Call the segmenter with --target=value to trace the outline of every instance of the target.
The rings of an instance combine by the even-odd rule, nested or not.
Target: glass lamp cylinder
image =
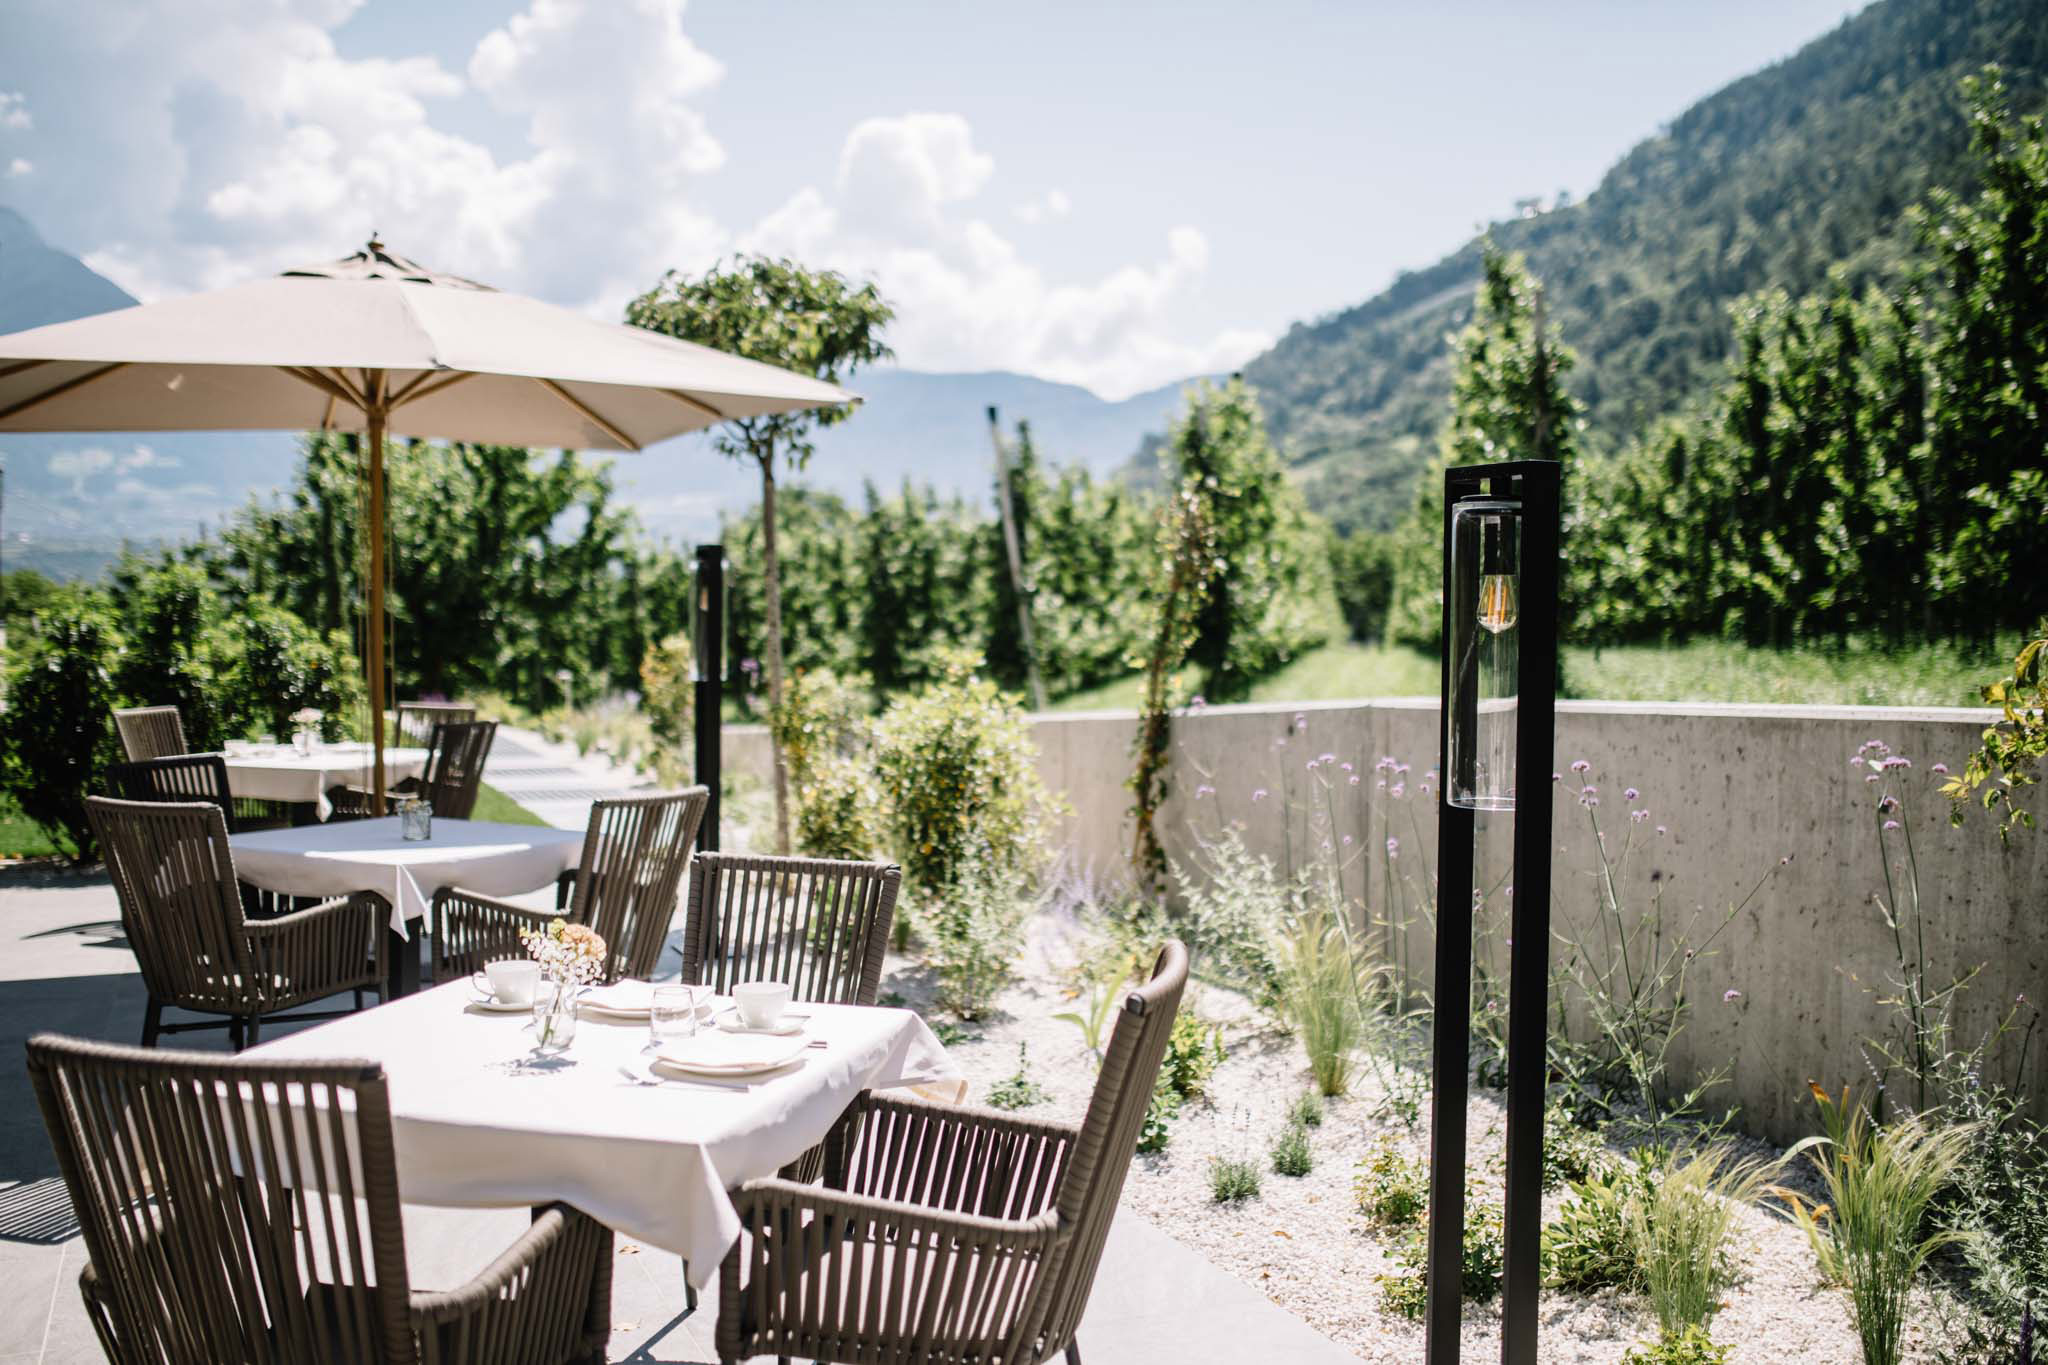
[[[1518,692],[1521,503],[1492,497],[1460,500],[1452,510],[1450,639],[1450,736],[1446,793],[1451,805],[1476,810],[1511,810],[1515,808]]]
[[[688,625],[692,651],[692,680],[696,682],[722,681],[712,660],[722,659],[724,638],[728,630],[730,562],[720,557],[714,583],[701,560],[690,591]]]

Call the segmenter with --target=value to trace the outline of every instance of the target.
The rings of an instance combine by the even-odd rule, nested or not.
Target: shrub
[[[641,686],[641,709],[656,740],[680,751],[693,742],[694,658],[691,640],[686,632],[677,632],[649,645],[638,667]]]
[[[223,737],[210,639],[222,616],[220,601],[203,570],[194,564],[169,562],[139,572],[118,599],[123,647],[113,663],[116,691],[136,705],[177,705],[187,744],[194,753],[216,749]]]
[[[992,1009],[1022,952],[1024,926],[1033,904],[1017,892],[1012,882],[975,855],[958,864],[957,879],[939,895],[913,909],[926,960],[937,976],[937,1002],[964,1019],[979,1019]]]
[[[1878,1130],[1862,1107],[1852,1105],[1846,1086],[1838,1102],[1813,1085],[1825,1133],[1803,1140],[1793,1152],[1805,1151],[1826,1187],[1829,1204],[1819,1209],[1788,1193],[1794,1216],[1810,1241],[1825,1277],[1847,1287],[1866,1365],[1898,1365],[1908,1292],[1918,1271],[1934,1251],[1963,1237],[1959,1231],[1941,1228],[1922,1235],[1922,1225],[1930,1205],[1962,1163],[1978,1131],[1972,1124],[1936,1129],[1917,1116],[1904,1118]]]
[[[1357,980],[1361,965],[1342,926],[1334,915],[1315,911],[1295,917],[1281,946],[1284,1013],[1303,1044],[1317,1088],[1326,1096],[1339,1096],[1347,1091],[1356,1066],[1356,1050],[1363,1037],[1364,1024],[1357,996]]]
[[[1461,1286],[1463,1297],[1470,1302],[1488,1302],[1500,1294],[1504,1260],[1503,1226],[1500,1211],[1489,1203],[1469,1203],[1465,1210],[1461,1254]],[[1419,1232],[1406,1239],[1395,1255],[1396,1273],[1378,1276],[1384,1305],[1402,1317],[1421,1318],[1427,1302],[1427,1252],[1425,1239]]]
[[[849,859],[869,859],[886,856],[881,790],[868,763],[834,753],[810,759],[795,786],[797,809],[795,827],[796,845],[806,856]]]
[[[1621,1365],[1727,1365],[1730,1348],[1714,1343],[1703,1328],[1689,1327],[1676,1336],[1664,1336],[1654,1343],[1643,1343],[1632,1347],[1621,1357]]]
[[[347,637],[336,631],[323,637],[290,612],[266,602],[249,601],[211,633],[207,650],[213,662],[214,708],[224,737],[263,733],[283,738],[294,728],[289,716],[307,706],[323,712],[322,737],[340,740],[350,720],[364,708],[364,688],[359,665]]]
[[[1309,1090],[1298,1096],[1288,1111],[1288,1121],[1301,1126],[1313,1128],[1321,1126],[1325,1113],[1325,1104],[1322,1096],[1317,1091]]]
[[[1206,1023],[1190,1010],[1183,1010],[1176,1017],[1162,1061],[1162,1072],[1174,1093],[1183,1100],[1200,1097],[1216,1067],[1226,1057],[1221,1026]]]
[[[1136,1150],[1143,1153],[1164,1151],[1171,1141],[1170,1121],[1178,1114],[1180,1102],[1163,1071],[1155,1079],[1154,1088],[1141,1124]]]
[[[1978,1134],[1956,1174],[1948,1200],[1947,1220],[1969,1234],[1959,1247],[1970,1276],[1971,1302],[1966,1313],[1948,1323],[1949,1346],[1955,1358],[1973,1363],[2007,1356],[2021,1334],[2030,1305],[2037,1320],[2048,1310],[2048,1133],[2021,1115],[2017,1096],[2003,1088],[1982,1087],[1964,1092],[1953,1116],[1976,1125]],[[2025,1365],[2033,1358],[2024,1352],[2012,1357],[2016,1365]],[[2048,1361],[2048,1339],[2042,1340],[2042,1356]]]
[[[858,675],[845,679],[826,669],[799,670],[785,680],[781,705],[770,712],[769,726],[785,758],[792,779],[801,783],[831,756],[850,756],[866,746],[870,700],[865,678]]]
[[[991,1087],[986,1097],[988,1105],[1005,1110],[1015,1110],[1030,1107],[1046,1102],[1051,1097],[1029,1074],[1028,1051],[1026,1045],[1020,1042],[1017,1071],[1004,1080]]]
[[[96,848],[85,814],[84,796],[103,789],[105,769],[120,757],[108,711],[117,702],[110,671],[119,641],[108,615],[96,604],[80,599],[58,604],[43,615],[40,629],[17,643],[6,712],[0,716],[0,758],[6,784],[24,812],[61,847],[67,843],[80,860],[91,860]]]
[[[1305,1177],[1312,1171],[1313,1157],[1307,1129],[1299,1123],[1287,1122],[1270,1150],[1272,1169],[1278,1174],[1289,1177]]]
[[[1553,1102],[1545,1111],[1543,1165],[1543,1189],[1550,1190],[1570,1182],[1585,1180],[1606,1156],[1606,1150],[1597,1133],[1576,1122],[1568,1106]]]
[[[1720,1294],[1733,1275],[1728,1243],[1738,1208],[1752,1201],[1777,1165],[1756,1160],[1731,1161],[1728,1144],[1716,1143],[1687,1155],[1664,1158],[1655,1172],[1652,1190],[1628,1205],[1630,1236],[1642,1267],[1644,1281],[1665,1338],[1682,1335],[1687,1328],[1706,1328],[1718,1307]]]
[[[989,680],[974,676],[970,659],[957,655],[949,658],[944,679],[916,695],[895,700],[877,726],[876,770],[887,802],[892,847],[902,862],[907,889],[927,900],[958,883],[968,862],[978,862],[983,876],[1027,894],[1034,890],[1043,864],[1043,826],[1052,806],[1034,765],[1035,752],[1024,711]]]
[[[1206,974],[1249,993],[1261,1007],[1277,1013],[1282,1011],[1283,971],[1273,944],[1290,915],[1291,895],[1271,860],[1247,850],[1239,831],[1228,827],[1217,840],[1204,842],[1192,858],[1174,863],[1172,871],[1183,913],[1176,927]]]
[[[1565,1290],[1586,1293],[1610,1287],[1636,1293],[1646,1287],[1631,1233],[1632,1208],[1653,1194],[1649,1163],[1633,1158],[1625,1166],[1605,1168],[1573,1184],[1555,1219],[1541,1230],[1546,1283]]]
[[[1428,1187],[1427,1172],[1420,1162],[1405,1157],[1391,1139],[1383,1139],[1360,1165],[1360,1173],[1354,1180],[1354,1190],[1359,1208],[1372,1222],[1387,1228],[1407,1227],[1418,1221],[1427,1202]]]
[[[1215,1203],[1234,1203],[1258,1197],[1261,1190],[1261,1178],[1258,1168],[1250,1161],[1239,1158],[1219,1158],[1212,1158],[1210,1170],[1210,1182],[1212,1198]]]

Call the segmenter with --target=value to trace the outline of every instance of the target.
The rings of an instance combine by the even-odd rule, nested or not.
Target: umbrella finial
[[[384,244],[381,240],[377,231],[373,228],[368,241],[366,249],[367,253],[373,257],[381,253],[384,249]]]

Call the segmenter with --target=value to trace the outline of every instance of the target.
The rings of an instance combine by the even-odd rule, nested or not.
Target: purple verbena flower
[[[1883,822],[1882,830],[1889,831],[1897,830],[1901,828],[1900,824],[1897,820],[1889,819]]]
[[[1646,809],[1639,809],[1631,812],[1630,816],[1632,823],[1640,823],[1647,819],[1650,812]]]
[[[1390,796],[1397,798],[1403,797],[1404,793],[1405,784],[1401,782],[1395,782],[1389,790]]]
[[[1639,799],[1640,792],[1635,788],[1629,786],[1624,793],[1624,798],[1626,801],[1633,802]]]
[[[1399,848],[1399,842],[1397,838],[1389,837],[1386,842],[1386,849],[1388,857],[1392,858],[1398,856]]]
[[[1263,788],[1254,789],[1251,798],[1253,802],[1259,802],[1266,798],[1268,794],[1267,790]]]
[[[1205,784],[1197,787],[1195,794],[1197,798],[1215,795],[1215,787]]]
[[[1336,755],[1332,753],[1325,753],[1319,756],[1319,762],[1326,764],[1330,764],[1337,761]]]
[[[1880,798],[1878,805],[1879,812],[1888,813],[1897,809],[1900,804],[1896,797],[1890,794],[1886,794]]]
[[[1930,772],[1939,775],[1946,775],[1950,772],[1948,767],[1945,763],[1937,762],[1931,766]]]
[[[1742,998],[1744,993],[1736,989],[1731,988],[1724,993],[1724,1003],[1731,1003]]]
[[[1574,773],[1583,774],[1589,771],[1591,765],[1585,760],[1581,759],[1573,762],[1569,767]]]

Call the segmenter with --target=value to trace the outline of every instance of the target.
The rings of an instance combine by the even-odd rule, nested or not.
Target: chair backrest
[[[666,793],[594,801],[571,906],[575,920],[594,929],[607,943],[606,981],[627,978],[651,979],[657,969],[677,903],[679,886],[708,803],[708,787],[698,786]]]
[[[788,982],[797,1001],[874,1005],[902,875],[896,864],[706,852],[692,862],[683,950],[682,981],[709,985],[722,994],[741,981],[764,979]]]
[[[243,907],[232,862],[224,812],[214,803],[176,804],[88,797],[85,806],[119,901],[123,926],[151,994],[167,1004],[230,1013],[248,1012],[254,989]]]
[[[439,724],[469,723],[476,719],[476,709],[473,705],[449,702],[414,701],[398,703],[394,725],[394,738],[398,745],[424,747],[431,743],[435,726]]]
[[[116,708],[112,712],[126,759],[133,762],[188,753],[179,709],[174,705]]]
[[[484,767],[499,723],[471,721],[435,724],[429,745],[429,758],[422,779],[421,795],[431,802],[434,816],[455,819],[469,819],[476,803]]]
[[[1019,1319],[1020,1341],[1069,1341],[1082,1316],[1179,1006],[1188,973],[1188,951],[1180,941],[1169,939],[1162,947],[1149,980],[1125,997],[1077,1139],[1071,1147],[1055,1203],[1062,1222],[1074,1228],[1057,1265],[1049,1266],[1033,1289],[1033,1304]],[[1007,1348],[1001,1358],[1033,1358],[1027,1350],[1016,1356]]]
[[[28,1069],[91,1259],[88,1306],[110,1359],[204,1365],[216,1362],[417,1362],[409,1319],[409,1292],[386,1082],[377,1064],[361,1060],[268,1062],[116,1046],[43,1034],[27,1042]]]
[[[212,754],[185,754],[114,765],[108,771],[108,786],[113,795],[128,801],[171,803],[207,802],[222,808],[232,834],[235,830],[234,805],[223,757]]]

